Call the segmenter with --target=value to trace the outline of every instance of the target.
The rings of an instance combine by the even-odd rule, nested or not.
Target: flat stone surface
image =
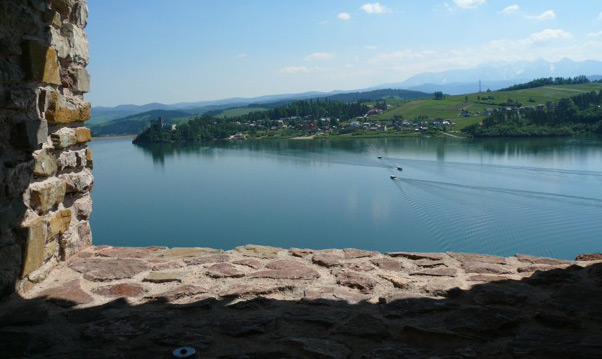
[[[465,253],[447,252],[451,257],[461,262],[477,262],[493,264],[498,264],[503,265],[507,263],[506,258],[498,256],[482,254],[469,253]]]
[[[232,261],[233,264],[249,267],[254,269],[258,269],[264,266],[262,264],[259,260],[251,258],[246,258],[244,259]]]
[[[241,246],[235,248],[234,250],[245,256],[250,257],[254,257],[268,259],[272,259],[277,258],[279,253],[284,250],[283,248],[255,245],[247,245]]]
[[[73,269],[83,274],[85,279],[92,281],[107,281],[130,278],[144,271],[151,270],[147,263],[139,259],[119,259],[109,258],[105,259],[97,258],[76,258],[68,264]]]
[[[385,258],[380,258],[371,260],[371,263],[384,270],[391,271],[400,271],[403,267],[402,263],[399,261],[395,259],[384,257]]]
[[[46,290],[40,293],[38,297],[46,298],[59,303],[59,305],[67,306],[71,306],[79,304],[86,304],[93,301],[93,297],[82,289],[79,280],[73,280]]]
[[[244,277],[245,273],[237,269],[233,264],[227,263],[218,263],[207,267],[205,274],[210,277],[215,278],[237,278]]]
[[[585,254],[581,254],[577,255],[576,260],[577,261],[597,261],[602,260],[602,253],[583,253]]]
[[[0,306],[0,347],[9,358],[83,357],[90,358],[169,357],[174,349],[186,345],[193,346],[201,357],[212,358],[428,358],[594,358],[601,350],[602,316],[599,299],[602,295],[602,263],[591,261],[574,262],[520,255],[510,258],[465,254],[406,254],[395,257],[367,251],[345,251],[341,249],[315,250],[266,249],[268,256],[263,258],[263,248],[223,251],[207,249],[158,249],[99,246],[84,249],[79,255],[49,272],[48,277],[21,296],[14,296]],[[321,255],[333,258],[336,264],[329,267],[313,260]],[[54,300],[40,299],[49,294]]]
[[[144,288],[142,285],[138,284],[123,283],[121,284],[111,285],[94,288],[92,289],[92,293],[111,298],[126,297],[138,297],[142,296],[144,292]]]
[[[166,257],[178,258],[195,257],[207,254],[216,253],[222,252],[221,250],[212,248],[194,247],[187,248],[187,247],[178,247],[172,248],[161,252],[159,255]]]
[[[387,252],[386,255],[393,257],[401,257],[410,259],[414,260],[418,259],[441,260],[447,255],[444,253],[438,253],[416,252]]]
[[[188,265],[197,265],[211,263],[221,263],[226,262],[230,260],[230,256],[223,254],[213,254],[209,255],[205,255],[192,258],[188,258],[184,259],[184,262]]]
[[[342,271],[335,274],[337,284],[351,288],[356,289],[365,294],[371,293],[371,291],[377,283],[374,280],[367,276],[362,275],[349,271]]]
[[[181,282],[187,276],[192,273],[189,271],[153,271],[148,274],[142,281],[156,283]]]
[[[193,285],[181,285],[171,290],[147,296],[147,298],[157,299],[155,298],[165,298],[172,301],[187,297],[191,297],[208,292],[208,290],[204,287]]]
[[[345,259],[350,259],[361,258],[372,257],[377,256],[378,252],[363,250],[352,248],[344,248],[343,251]]]
[[[468,261],[463,263],[463,268],[466,273],[491,274],[510,274],[514,272],[508,266],[504,265],[487,262],[472,261]]]
[[[314,254],[312,258],[312,262],[318,265],[329,268],[332,267],[340,265],[343,258],[340,256],[332,254],[324,253],[316,253],[318,254]]]
[[[411,272],[410,275],[417,276],[425,276],[448,277],[453,277],[457,275],[458,270],[454,268],[442,267],[435,267],[433,268],[429,268],[421,269],[417,271]]]
[[[158,251],[167,249],[167,247],[156,246],[154,247],[110,247],[101,249],[97,251],[97,254],[102,257],[125,258],[144,258],[148,257],[152,255]]]
[[[384,273],[385,274],[380,274],[380,277],[390,282],[394,287],[402,289],[406,287],[410,282],[411,284],[411,279],[409,278],[394,274]]]

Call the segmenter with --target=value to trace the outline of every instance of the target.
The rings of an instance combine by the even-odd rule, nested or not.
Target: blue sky
[[[90,44],[92,87],[86,97],[95,106],[112,106],[121,104],[170,103],[300,92],[359,89],[385,83],[400,82],[415,74],[473,67],[483,63],[543,59],[556,61],[566,57],[578,61],[589,59],[602,60],[602,4],[599,0],[563,1],[520,0],[516,1],[494,0],[383,0],[378,2],[347,0],[218,0],[89,0],[89,23],[86,29]]]

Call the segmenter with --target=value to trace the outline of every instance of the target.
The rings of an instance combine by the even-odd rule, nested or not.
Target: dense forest
[[[509,91],[527,89],[540,87],[554,85],[566,85],[585,84],[591,82],[586,76],[582,75],[572,78],[565,78],[561,77],[551,78],[553,77],[536,79],[532,81],[526,83],[514,85],[500,90],[498,91]]]
[[[590,92],[559,100],[549,109],[540,109],[530,108],[513,111],[500,111],[483,120],[482,125],[478,124],[469,127],[464,130],[475,136],[487,137],[492,136],[570,136],[583,133],[602,133],[602,91],[598,92]]]
[[[136,137],[134,143],[153,142],[193,142],[226,138],[237,133],[246,132],[253,134],[260,129],[268,129],[282,126],[284,118],[288,127],[295,129],[314,124],[318,121],[334,125],[340,121],[346,121],[365,114],[369,110],[368,106],[358,102],[348,103],[326,100],[311,100],[307,101],[298,101],[266,111],[254,112],[242,116],[227,118],[218,118],[207,115],[200,116],[186,123],[176,126],[175,129],[158,122],[153,123],[149,128]],[[387,105],[381,102],[380,107]]]

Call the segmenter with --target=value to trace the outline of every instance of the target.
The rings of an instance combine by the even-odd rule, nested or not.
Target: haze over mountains
[[[394,83],[388,83],[364,89],[344,91],[320,92],[315,91],[302,93],[269,95],[251,98],[233,98],[211,101],[185,102],[168,105],[159,103],[151,103],[143,105],[122,105],[114,107],[93,107],[90,124],[96,124],[153,110],[178,110],[194,114],[252,104],[268,103],[283,100],[296,100],[325,97],[343,93],[359,92],[380,89],[404,89],[431,93],[437,91],[452,94],[474,93],[479,91],[479,81],[481,81],[481,91],[496,90],[542,77],[572,77],[580,75],[586,75],[592,80],[602,79],[602,62],[591,60],[578,62],[568,59],[564,59],[557,62],[551,62],[540,59],[534,61],[506,62],[490,63],[469,69],[450,70],[436,73],[422,73],[409,78],[402,82]]]

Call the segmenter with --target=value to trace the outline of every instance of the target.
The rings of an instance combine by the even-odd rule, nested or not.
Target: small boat
[[[395,168],[399,171],[402,171],[404,169],[400,166],[398,166]]]
[[[382,156],[377,156],[378,159],[382,159]]]
[[[394,175],[390,175],[390,177],[392,180],[396,180],[398,177]]]

